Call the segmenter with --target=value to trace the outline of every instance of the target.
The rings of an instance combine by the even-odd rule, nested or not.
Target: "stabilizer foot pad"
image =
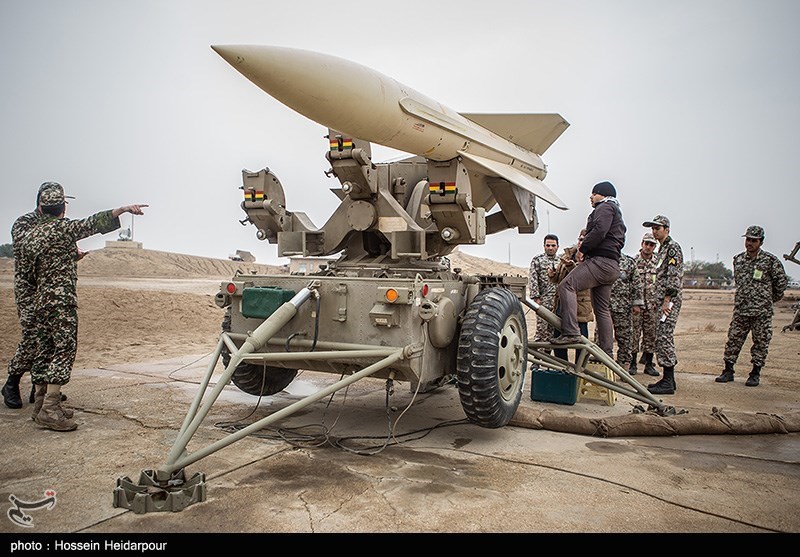
[[[200,472],[196,473],[187,481],[185,477],[185,473],[182,469],[173,473],[167,481],[156,480],[156,470],[143,470],[140,475],[139,482],[135,484],[127,477],[118,478],[113,497],[113,507],[118,508],[123,508],[131,510],[138,515],[151,512],[180,511],[192,504],[206,500],[206,486],[204,474]]]

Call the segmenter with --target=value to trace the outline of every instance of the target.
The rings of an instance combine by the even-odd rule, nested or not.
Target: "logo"
[[[33,511],[43,509],[51,510],[56,504],[56,491],[49,489],[44,492],[44,498],[36,501],[23,501],[12,494],[8,497],[13,506],[7,510],[7,515],[10,521],[22,527],[31,528],[34,526],[32,516],[28,515],[25,511]]]

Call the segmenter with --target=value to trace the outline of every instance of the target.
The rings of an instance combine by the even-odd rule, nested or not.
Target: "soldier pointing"
[[[20,272],[25,281],[37,285],[34,300],[34,323],[37,347],[31,374],[35,389],[35,395],[33,419],[41,426],[58,431],[74,430],[78,426],[72,419],[72,411],[61,406],[61,387],[69,381],[77,349],[77,262],[76,241],[100,233],[107,233],[120,228],[119,216],[124,213],[142,215],[145,205],[130,205],[97,213],[85,219],[72,220],[65,218],[66,202],[62,186],[55,182],[46,182],[40,194],[41,220],[22,240],[20,248]]]

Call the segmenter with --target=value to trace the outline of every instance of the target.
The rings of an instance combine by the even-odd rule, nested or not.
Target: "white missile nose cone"
[[[244,62],[244,47],[233,45],[211,45],[212,49],[231,65],[235,67]]]

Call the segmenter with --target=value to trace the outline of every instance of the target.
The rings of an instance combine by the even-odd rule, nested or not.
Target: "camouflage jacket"
[[[36,283],[35,308],[55,306],[77,306],[77,241],[95,234],[110,232],[120,227],[120,219],[112,216],[112,210],[97,213],[87,218],[74,220],[43,215],[40,222],[25,236],[21,243],[20,271],[25,281]]]
[[[665,241],[661,245],[658,252],[658,258],[656,262],[656,298],[659,304],[667,296],[674,298],[680,298],[682,291],[682,284],[684,269],[684,263],[681,246],[668,235]]]
[[[782,298],[788,283],[788,279],[781,261],[771,253],[759,249],[755,258],[750,258],[745,251],[734,257],[733,261],[736,289],[734,313],[742,316],[771,316],[773,312],[773,303],[778,301]]]
[[[555,294],[557,285],[552,282],[548,275],[548,271],[555,269],[558,260],[555,255],[551,257],[544,253],[534,257],[531,261],[529,273],[529,297],[532,299],[540,298],[546,300],[551,300]]]
[[[612,285],[610,300],[610,305],[611,311],[623,313],[629,312],[634,305],[643,306],[643,287],[641,278],[634,258],[625,254],[621,254],[619,264],[620,276]]]
[[[21,247],[21,243],[25,236],[37,225],[41,216],[36,210],[23,215],[16,219],[11,228],[12,246],[14,261],[14,288],[15,302],[19,312],[32,304],[34,299],[36,288],[35,280],[26,280],[20,271]]]
[[[653,311],[657,309],[656,288],[656,264],[658,259],[658,255],[654,254],[648,259],[642,256],[640,251],[635,260],[643,286],[643,305],[645,309]]]

